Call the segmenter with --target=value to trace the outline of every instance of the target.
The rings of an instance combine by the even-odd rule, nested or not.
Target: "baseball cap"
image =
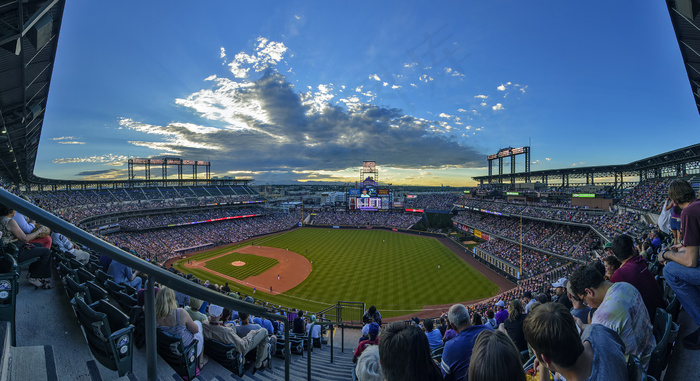
[[[499,300],[495,305],[501,307],[505,307],[505,304],[503,300]]]
[[[612,244],[611,242],[607,242],[606,244],[605,242],[604,249],[612,248]]]
[[[552,282],[552,286],[556,288],[561,287],[565,287],[567,280],[566,278],[559,278],[557,282],[553,283]]]
[[[223,313],[223,307],[216,305],[211,304],[209,307],[209,315],[213,317],[218,317],[222,315]]]
[[[372,336],[377,336],[379,331],[379,326],[377,323],[373,322],[369,324],[369,327],[368,334]]]

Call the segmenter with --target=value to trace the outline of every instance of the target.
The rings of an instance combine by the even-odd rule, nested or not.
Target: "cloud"
[[[370,76],[369,74],[369,79],[372,79],[376,81],[381,81],[380,77],[376,74],[371,74]]]
[[[477,95],[473,97],[476,98],[482,99],[484,100],[488,98],[488,96],[486,95]]]
[[[444,73],[454,77],[464,77],[465,75],[461,73],[454,69],[447,67],[445,67],[444,71],[446,72]]]
[[[494,111],[498,111],[503,110],[505,109],[501,103],[497,103],[496,105],[492,106],[492,108]]]
[[[544,159],[547,161],[551,161],[551,158],[548,157]]]
[[[225,49],[226,48],[222,47],[220,49],[220,58],[223,59],[227,56],[226,55]]]
[[[107,164],[109,165],[120,166],[125,164],[130,157],[122,155],[107,154],[103,155],[91,156],[86,157],[70,158],[58,158],[53,160],[53,163],[60,164],[83,163],[88,163]]]
[[[50,139],[54,141],[55,141],[59,144],[70,145],[83,145],[87,143],[79,141],[78,142],[79,137],[69,136],[63,136],[61,137],[57,137]]]
[[[301,18],[302,17],[298,15],[294,15],[294,17],[296,20],[300,20]]]
[[[434,80],[434,78],[426,74],[422,74],[419,78],[420,81],[426,82],[426,83]]]
[[[572,163],[571,166],[579,166],[584,165],[587,163],[585,162],[579,162],[577,163]]]
[[[251,68],[256,72],[261,72],[274,67],[281,61],[287,49],[284,43],[271,41],[263,37],[257,37],[257,45],[253,54],[248,54],[244,52],[240,52],[236,54],[233,61],[229,64],[230,70],[236,78],[246,78]]]
[[[409,68],[417,66],[418,64],[417,62],[414,62],[410,63],[406,63],[404,64],[404,68]]]
[[[137,134],[129,143],[136,146],[149,148],[158,154],[164,153],[211,161],[214,171],[258,171],[279,180],[285,178],[308,179],[298,171],[337,171],[357,167],[362,155],[371,155],[383,166],[407,169],[436,169],[449,167],[466,168],[483,167],[484,155],[474,148],[459,144],[450,133],[455,128],[444,121],[432,121],[408,115],[399,109],[376,106],[361,100],[359,94],[370,98],[377,95],[359,86],[355,88],[355,95],[339,99],[333,104],[333,85],[328,83],[299,94],[284,75],[271,68],[263,73],[258,80],[218,78],[211,81],[211,87],[200,90],[182,99],[176,99],[176,104],[193,112],[198,119],[195,123],[175,122],[160,124],[151,124],[125,117],[120,120],[120,126]],[[440,118],[450,114],[441,113]]]
[[[505,91],[506,89],[505,85],[501,84],[501,85],[497,87],[497,90],[501,91]]]
[[[461,112],[467,112],[467,110],[462,108],[460,108],[456,111]]]
[[[394,89],[398,89],[402,87],[399,85],[392,85],[391,88]]]

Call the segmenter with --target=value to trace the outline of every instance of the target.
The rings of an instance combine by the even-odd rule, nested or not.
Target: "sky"
[[[349,3],[312,1],[123,1],[113,2],[67,1],[35,170],[38,176],[56,179],[109,180],[127,179],[127,159],[172,157],[210,161],[213,176],[252,177],[257,185],[359,181],[363,159],[376,161],[380,184],[474,186],[473,176],[487,175],[487,156],[505,147],[531,146],[531,170],[626,163],[696,143],[692,133],[698,126],[698,115],[665,2],[649,1],[636,3],[496,0],[492,1],[354,1]],[[524,155],[515,157],[517,172],[524,171]],[[135,166],[136,178],[144,178],[143,167]],[[157,167],[151,174],[153,179],[162,175]]]

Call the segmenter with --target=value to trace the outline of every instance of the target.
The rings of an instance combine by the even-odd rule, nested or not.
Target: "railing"
[[[147,364],[147,376],[149,381],[157,381],[157,371],[156,366],[157,356],[155,302],[155,294],[154,283],[156,282],[196,298],[234,310],[245,312],[253,315],[273,320],[284,322],[285,337],[289,337],[291,327],[286,317],[268,312],[266,308],[254,304],[239,300],[198,285],[186,279],[132,255],[98,238],[1,188],[0,189],[0,203],[17,210],[46,226],[98,252],[147,275],[145,299],[146,342]],[[289,371],[291,350],[289,340],[285,340],[285,381],[290,379]]]

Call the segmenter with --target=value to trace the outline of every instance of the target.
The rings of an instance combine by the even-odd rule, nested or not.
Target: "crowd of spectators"
[[[646,181],[639,184],[630,190],[620,202],[619,205],[645,211],[659,212],[668,193],[668,186],[673,178],[668,178],[666,179],[655,179]]]
[[[289,229],[298,224],[302,217],[300,213],[274,213],[261,216],[182,226],[171,228],[146,231],[122,232],[106,235],[105,239],[120,247],[127,247],[135,251],[140,257],[161,263],[175,256],[179,256],[189,250],[196,250],[211,246],[216,246],[239,242],[258,235],[273,233]]]
[[[224,187],[194,188],[186,187],[180,188],[169,187],[165,188],[142,188],[107,190],[53,191],[36,192],[29,194],[35,204],[74,224],[86,218],[95,216],[128,211],[170,208],[180,206],[201,206],[216,203],[228,203],[252,201],[258,199],[257,195],[247,187]]]
[[[228,209],[213,209],[201,212],[195,212],[168,214],[156,214],[134,217],[120,218],[120,224],[122,227],[144,229],[158,227],[164,227],[175,224],[184,224],[222,218],[249,215],[260,215],[266,213],[265,209],[261,208],[230,208]]]
[[[408,229],[416,223],[422,218],[422,214],[415,213],[372,211],[362,211],[356,210],[344,212],[326,211],[317,213],[311,223],[315,225],[342,226],[381,226],[395,228]]]
[[[420,194],[415,198],[406,198],[404,206],[408,208],[430,210],[451,210],[456,202],[459,200],[459,196],[451,193],[431,193],[427,194]]]
[[[515,268],[520,268],[522,257],[522,268],[521,279],[529,278],[552,270],[562,265],[565,261],[557,257],[544,254],[523,247],[521,256],[520,245],[515,244],[505,241],[491,238],[490,240],[478,246],[481,249],[505,261]]]

